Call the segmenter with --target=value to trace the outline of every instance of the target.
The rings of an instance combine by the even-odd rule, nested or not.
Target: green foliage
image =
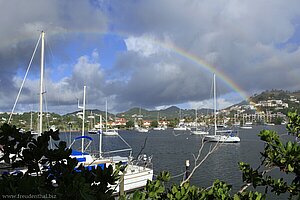
[[[295,197],[300,198],[300,149],[299,144],[295,141],[291,141],[283,142],[277,133],[273,131],[267,130],[262,130],[259,135],[261,139],[265,144],[264,152],[261,153],[262,157],[261,166],[263,166],[267,169],[263,171],[256,169],[251,168],[249,164],[241,162],[239,164],[240,168],[243,173],[243,181],[246,183],[251,183],[255,189],[258,186],[264,186],[267,192],[268,188],[271,188],[271,192],[273,192],[278,195],[285,193],[289,193],[289,198]],[[300,116],[296,113],[289,113],[289,118],[290,120],[287,126],[287,130],[294,136],[299,137],[300,120]],[[282,173],[288,174],[293,177],[292,183],[288,181],[283,178],[278,179],[271,177],[273,176],[265,175],[267,171],[274,168],[279,168]]]
[[[32,136],[30,132],[22,133],[14,126],[4,124],[0,129],[0,140],[1,150],[3,154],[0,160],[5,162],[8,166],[4,169],[15,171],[18,169],[24,169],[23,172],[15,173],[5,173],[1,174],[0,182],[1,194],[17,195],[20,194],[48,194],[52,194],[55,198],[62,199],[115,199],[112,197],[113,189],[108,185],[114,185],[118,179],[120,170],[122,170],[119,165],[115,171],[112,166],[101,168],[99,167],[95,169],[89,170],[81,165],[79,167],[77,160],[70,157],[71,149],[67,148],[65,141],[60,141],[55,149],[48,149],[50,138],[54,140],[59,141],[59,135],[58,131],[54,132],[52,130],[46,131],[36,139]]]
[[[281,125],[284,120],[282,117],[275,117],[273,121],[275,125]]]
[[[158,127],[158,123],[159,125],[158,121],[151,121],[151,127]]]
[[[127,128],[131,128],[134,127],[134,121],[132,120],[130,120],[126,122],[126,126]]]
[[[295,112],[291,113],[288,113],[288,116],[290,121],[287,126],[287,130],[291,133],[295,135],[299,138],[300,136],[300,115]]]
[[[190,185],[189,182],[183,184],[182,186],[174,184],[169,188],[165,188],[165,183],[169,181],[171,177],[170,176],[169,172],[161,172],[157,179],[153,181],[148,181],[146,188],[142,191],[137,191],[127,199],[134,200],[158,199],[181,200],[246,200],[250,199],[257,200],[261,200],[265,199],[265,196],[258,192],[246,192],[234,194],[233,196],[230,194],[231,186],[220,180],[216,180],[210,188],[202,188]]]

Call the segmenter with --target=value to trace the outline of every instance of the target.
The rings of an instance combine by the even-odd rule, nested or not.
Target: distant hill
[[[268,91],[269,90],[262,92],[263,93],[257,95],[257,94],[250,97],[250,100],[256,103],[258,103],[260,101],[264,101],[272,99],[279,99],[284,101],[288,101],[290,98],[290,96],[294,96],[300,98],[300,92],[292,92],[280,90],[274,90]]]
[[[287,103],[288,104],[288,108],[278,109],[277,111],[279,111],[285,114],[292,110],[300,110],[300,106],[299,102],[300,98],[300,91],[295,91],[293,92],[281,90],[268,90],[259,94],[255,94],[249,98],[249,101],[256,103],[259,103],[260,101],[277,100],[282,100],[283,103]],[[264,109],[274,111],[272,108],[267,108],[267,107]]]
[[[180,117],[180,110],[181,112],[181,118],[189,118],[192,120],[195,116],[195,109],[181,109],[176,106],[171,106],[167,108],[159,110],[149,110],[137,107],[132,108],[127,111],[120,113],[116,114],[108,113],[108,118],[111,120],[117,117],[122,117],[127,119],[131,119],[141,114],[144,120],[156,120],[159,114],[160,119],[168,119],[166,120],[179,119]],[[288,108],[262,107],[259,109],[263,111],[269,110],[267,111],[281,112],[285,114],[291,110],[296,110],[300,111],[300,91],[294,91],[294,92],[279,90],[271,90],[269,91],[265,91],[259,94],[255,94],[249,98],[249,101],[256,103],[260,101],[275,100],[281,100],[285,103],[288,104]],[[54,123],[56,125],[66,124],[71,123],[76,124],[80,124],[80,120],[77,115],[80,111],[73,111],[75,112],[68,113],[62,116],[54,113],[51,113],[50,123]],[[30,113],[24,113],[24,115],[14,115],[13,117],[15,125],[19,123],[21,128],[22,123],[29,124],[30,122]],[[105,112],[97,109],[88,109],[86,111],[87,121],[89,115],[95,115],[95,120],[97,123],[100,119],[96,116],[102,115],[103,119],[105,118]],[[202,114],[206,115],[212,113],[212,109],[200,109],[197,111],[199,116]],[[4,123],[8,118],[8,114],[3,112],[0,116],[0,123]],[[246,100],[239,103],[234,105],[233,105],[226,109],[236,106],[241,106],[249,104]],[[37,119],[38,112],[33,114],[33,119]],[[36,120],[33,121],[33,127],[36,127]]]
[[[250,96],[250,100],[256,103],[260,102],[258,101],[276,100],[281,100],[287,102],[294,98],[300,100],[300,91],[295,91],[293,92],[281,90],[270,90],[272,91],[267,90],[259,94],[256,94],[251,97]]]
[[[141,108],[133,108],[125,112],[117,114],[118,118],[119,117],[131,118],[133,116],[137,116],[141,114],[143,118],[143,119],[150,120],[156,120],[159,115],[160,119],[166,118],[167,119],[172,119],[176,118],[179,119],[180,117],[180,108],[179,108],[176,106],[172,106],[165,109],[157,110],[149,110]],[[181,116],[182,118],[187,117],[195,117],[195,110],[193,109],[181,109]],[[199,115],[202,114],[207,114],[207,112],[212,112],[212,110],[210,109],[200,109],[197,111]]]
[[[105,116],[105,111],[97,110],[99,109],[88,109],[84,112],[88,115],[92,114],[91,113],[95,115],[97,115],[102,114],[100,115]],[[70,113],[68,113],[62,116],[72,115],[75,115],[80,112],[82,112],[80,109],[79,111],[75,111]],[[110,115],[112,115],[111,113]]]

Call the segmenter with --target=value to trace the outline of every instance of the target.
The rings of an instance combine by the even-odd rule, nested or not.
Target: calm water
[[[233,186],[233,190],[236,191],[243,185],[241,173],[238,168],[238,162],[241,161],[249,163],[254,168],[258,167],[260,160],[260,153],[263,149],[264,144],[259,139],[257,135],[262,129],[269,129],[277,131],[280,134],[286,134],[285,126],[254,126],[253,129],[244,130],[240,129],[239,134],[242,142],[235,144],[224,144],[207,159],[198,169],[191,180],[192,184],[203,187],[212,186],[213,180],[218,179],[222,180]],[[176,131],[174,135],[173,130],[167,130],[165,131],[151,131],[148,133],[138,133],[134,131],[119,131],[120,135],[130,144],[133,150],[133,156],[136,156],[140,152],[146,140],[146,144],[143,153],[149,155],[153,155],[154,174],[156,175],[163,170],[170,172],[173,177],[184,172],[185,170],[185,160],[190,160],[191,166],[192,168],[194,165],[194,161],[193,154],[197,154],[201,141],[201,136],[192,135],[188,132],[184,132]],[[109,150],[125,148],[127,146],[117,137],[107,137],[103,136],[103,150]],[[72,133],[73,134],[65,133],[60,136],[66,141],[70,141],[70,134],[72,138],[78,136],[78,134]],[[97,135],[88,135],[95,139],[94,145],[92,147],[95,151],[98,147],[98,142],[99,140]],[[179,183],[182,177],[172,178],[172,182]],[[202,153],[205,155],[209,147],[207,143]],[[267,198],[270,199],[287,199],[283,197],[272,197]]]

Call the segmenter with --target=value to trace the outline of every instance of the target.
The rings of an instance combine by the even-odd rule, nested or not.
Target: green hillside
[[[195,118],[195,109],[181,109],[175,106],[171,106],[167,108],[159,110],[149,110],[137,107],[132,108],[125,112],[114,114],[108,112],[108,120],[113,120],[117,117],[124,118],[131,120],[137,118],[141,118],[145,120],[157,120],[159,115],[160,120],[165,119],[163,120],[177,121],[181,118],[187,121],[193,121]],[[299,102],[300,98],[300,91],[291,92],[280,90],[272,90],[270,91],[265,91],[259,94],[256,94],[249,98],[250,101],[256,104],[264,101],[281,100],[283,104],[288,104],[288,107],[281,106],[267,107],[260,106],[259,111],[270,111],[275,113],[280,112],[287,115],[288,111],[300,110],[300,106]],[[75,111],[64,115],[60,115],[53,113],[44,113],[47,127],[54,125],[61,130],[68,130],[71,128],[74,130],[79,130],[81,126],[81,120],[78,115],[80,111]],[[12,124],[17,125],[17,127],[24,127],[28,128],[31,123],[34,130],[37,126],[38,120],[38,113],[26,112],[22,114],[14,114],[12,120]],[[102,119],[105,120],[106,112],[96,109],[88,109],[86,112],[86,124],[98,123],[100,119],[99,115],[102,115]],[[246,106],[249,102],[243,101],[235,105],[230,106],[227,110],[233,107],[237,107],[247,113],[256,112],[252,110],[247,110]],[[210,114],[212,113],[212,109],[198,109],[198,116]],[[0,116],[0,124],[6,123],[9,117],[8,113],[2,113]],[[94,116],[95,120],[92,122],[93,119],[88,116]],[[233,111],[228,115],[233,116],[232,112],[237,113]],[[225,116],[229,114],[221,114]]]

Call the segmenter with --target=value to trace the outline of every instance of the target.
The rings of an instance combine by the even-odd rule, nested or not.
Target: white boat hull
[[[137,189],[142,188],[146,186],[148,180],[152,180],[153,178],[153,169],[141,167],[142,166],[132,165],[128,165],[126,171],[124,178],[124,190],[125,192],[129,192]],[[119,187],[116,187],[114,194],[119,192]]]
[[[105,131],[104,130],[103,135],[108,136],[118,136],[119,135],[117,131]]]
[[[186,131],[188,129],[185,127],[175,127],[174,130],[177,130],[178,132],[178,130],[182,131]]]
[[[254,127],[250,126],[243,126],[239,128],[243,129],[252,129]]]
[[[146,186],[148,180],[153,180],[153,173],[152,164],[146,161],[148,160],[138,160],[138,161],[134,163],[130,163],[128,159],[129,158],[117,156],[109,158],[93,158],[90,154],[77,152],[77,154],[74,154],[70,156],[74,158],[75,158],[79,161],[78,166],[82,163],[84,167],[92,168],[103,167],[104,165],[107,167],[112,164],[113,168],[114,168],[117,163],[121,162],[127,164],[127,166],[125,170],[124,181],[124,191],[127,192],[135,190]],[[111,188],[115,189],[114,194],[117,194],[119,191],[119,182],[115,185],[110,185],[110,189]]]
[[[137,132],[143,133],[147,133],[148,131],[148,129],[140,128],[136,129]]]
[[[206,135],[210,133],[206,131],[194,130],[196,131],[192,131],[190,132],[194,135]]]
[[[212,142],[228,143],[236,143],[240,142],[240,138],[236,136],[232,136],[220,135],[207,135],[209,136],[205,136],[204,139],[205,141]]]

